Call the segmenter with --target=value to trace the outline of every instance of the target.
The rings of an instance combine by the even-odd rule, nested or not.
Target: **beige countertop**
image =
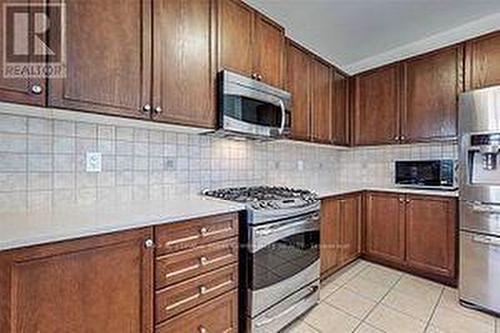
[[[61,210],[20,213],[0,213],[0,251],[28,246],[73,239],[150,226],[182,221],[194,218],[240,211],[245,209],[244,205],[196,196],[158,202],[134,202],[111,205],[95,205],[67,207]],[[322,198],[367,190],[453,197],[458,197],[458,191],[421,190],[385,187],[371,187],[357,186],[358,187],[330,188],[310,188]]]
[[[0,250],[5,250],[47,243],[132,229],[181,221],[194,218],[239,211],[244,209],[243,205],[224,202],[197,196],[187,198],[158,202],[134,202],[103,206],[95,205],[67,207],[60,210],[23,213],[0,213]]]
[[[326,188],[312,188],[311,190],[315,191],[319,196],[320,198],[324,198],[333,196],[342,195],[355,192],[364,191],[378,191],[399,193],[406,194],[431,195],[431,196],[458,197],[459,193],[458,190],[450,191],[441,190],[423,189],[400,188],[392,187],[384,187],[362,186],[354,186],[352,187],[343,187],[330,189]]]

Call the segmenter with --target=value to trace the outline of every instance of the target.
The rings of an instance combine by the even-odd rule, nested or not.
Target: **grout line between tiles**
[[[365,316],[361,319],[360,323],[357,325],[353,331],[354,332],[364,323],[365,323],[376,328],[381,331],[384,332],[383,330],[366,322],[366,320],[371,313],[378,307],[387,296],[394,288],[398,282],[402,279],[403,275],[401,275],[392,285],[382,297],[373,307],[370,311],[367,312]]]
[[[425,333],[428,329],[439,304],[440,303],[444,293],[444,286],[441,290],[440,294],[437,301],[434,306],[432,310],[428,320],[424,329],[424,331]]]

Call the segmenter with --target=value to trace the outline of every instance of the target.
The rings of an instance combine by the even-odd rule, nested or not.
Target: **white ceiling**
[[[342,69],[350,73],[358,72],[413,55],[470,38],[488,32],[500,29],[500,0],[246,0],[246,2],[273,18],[285,27],[289,36],[331,61]]]

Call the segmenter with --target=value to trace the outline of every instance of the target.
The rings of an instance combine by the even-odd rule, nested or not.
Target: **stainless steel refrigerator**
[[[460,249],[459,288],[460,300],[463,305],[494,313],[500,314],[500,86],[496,86],[460,94],[459,103],[460,186]]]

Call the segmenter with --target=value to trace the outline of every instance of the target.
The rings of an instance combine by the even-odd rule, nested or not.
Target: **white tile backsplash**
[[[201,189],[233,186],[266,185],[282,185],[312,188],[367,185],[380,186],[391,185],[394,174],[393,164],[396,159],[457,158],[457,146],[451,143],[372,147],[341,150],[333,147],[283,141],[271,142],[247,141],[243,142],[190,133],[182,133],[149,128],[138,121],[136,126],[116,126],[103,122],[97,117],[95,122],[89,122],[0,114],[0,211],[20,211],[61,207],[71,204],[86,204],[96,202],[126,202],[132,200],[162,200],[173,196],[197,194]],[[85,172],[85,152],[102,152],[104,170],[98,174]]]

